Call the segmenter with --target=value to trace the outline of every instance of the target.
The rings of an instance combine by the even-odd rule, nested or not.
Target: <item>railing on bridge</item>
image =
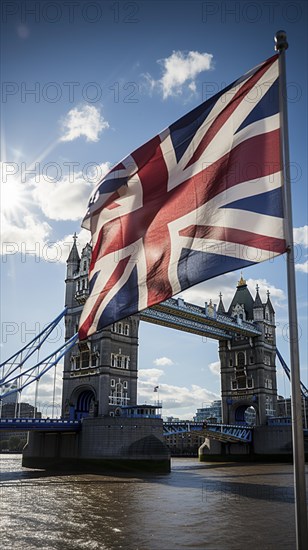
[[[33,430],[42,431],[50,430],[51,431],[79,431],[81,428],[81,422],[77,420],[54,419],[50,419],[16,418],[11,419],[0,419],[0,430],[33,431]]]
[[[252,441],[253,427],[242,425],[232,425],[211,423],[197,422],[164,422],[164,431],[163,435],[167,436],[190,432],[191,434],[202,435],[216,439],[223,442],[234,442],[251,443]]]

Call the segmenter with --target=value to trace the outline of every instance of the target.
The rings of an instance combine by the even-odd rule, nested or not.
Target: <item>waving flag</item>
[[[286,251],[282,202],[278,86],[278,56],[275,55],[193,110],[135,151],[111,170],[98,185],[90,198],[88,209],[82,225],[91,230],[93,247],[89,278],[90,292],[80,320],[79,337],[83,339],[117,320],[135,313],[164,300],[197,283],[234,270],[269,259]]]

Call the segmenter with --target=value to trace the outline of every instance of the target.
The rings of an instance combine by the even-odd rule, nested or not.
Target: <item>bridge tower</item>
[[[275,359],[276,355],[275,320],[275,314],[268,291],[266,303],[262,303],[257,285],[255,299],[251,296],[245,280],[241,277],[227,314],[236,319],[239,324],[243,320],[253,321],[262,331],[262,335],[252,338],[237,335],[229,340],[220,342],[219,350],[221,369],[222,417],[224,423],[231,424],[244,421],[246,412],[251,406],[255,410],[256,416],[255,424],[261,426],[265,425],[268,417],[276,415],[277,401],[277,389]],[[226,313],[221,296],[218,308],[218,313]]]
[[[116,323],[76,345],[64,358],[62,409],[62,416],[66,418],[77,419],[88,416],[118,416],[120,407],[126,405],[136,405],[137,395],[137,364],[138,330],[139,320],[137,316],[132,316]],[[82,309],[88,295],[88,273],[91,254],[91,247],[88,243],[79,255],[76,243],[77,238],[75,233],[73,245],[67,260],[67,268],[65,302],[68,311],[65,317],[65,338],[68,339],[77,332]]]

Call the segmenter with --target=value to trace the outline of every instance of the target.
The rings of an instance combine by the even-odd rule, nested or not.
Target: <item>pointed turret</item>
[[[254,320],[263,320],[264,318],[264,306],[261,300],[259,293],[259,287],[260,286],[256,285],[256,295],[253,307],[253,316]]]
[[[275,314],[275,312],[272,304],[270,298],[270,293],[268,289],[267,294],[267,300],[266,305],[271,313],[274,314]]]
[[[78,266],[80,259],[76,243],[77,238],[76,231],[73,236],[74,242],[66,262],[68,264],[75,264]]]
[[[229,308],[228,314],[232,316],[240,316],[245,314],[245,318],[248,320],[253,320],[253,307],[254,301],[247,286],[246,281],[241,274],[241,278],[238,282],[237,289]]]
[[[75,301],[76,283],[74,279],[74,275],[79,269],[80,259],[76,243],[77,236],[75,232],[73,236],[74,241],[68,257],[66,262],[67,264],[66,280],[65,281],[66,285],[66,289],[65,302],[66,307],[71,307],[77,303]]]
[[[265,319],[271,322],[271,323],[275,323],[275,312],[272,304],[270,298],[270,293],[271,292],[267,291],[267,301],[265,304]]]
[[[217,310],[218,313],[225,313],[225,309],[222,299],[222,295],[220,292],[219,297],[220,298]]]
[[[263,306],[259,293],[259,287],[260,286],[256,285],[256,295],[253,308],[263,308]]]

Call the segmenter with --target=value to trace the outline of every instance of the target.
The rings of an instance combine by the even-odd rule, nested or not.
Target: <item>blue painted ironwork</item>
[[[0,392],[2,388],[8,387],[7,391],[1,392],[1,399],[13,394],[21,391],[34,382],[38,380],[60,361],[65,354],[75,345],[78,339],[78,333],[77,333],[61,346],[54,352],[35,365],[23,371],[17,375],[11,376],[13,372],[8,376],[3,377],[0,384]],[[17,380],[20,381],[18,387],[10,388]],[[24,377],[26,381],[23,381]]]
[[[14,418],[12,419],[0,419],[0,430],[33,431],[79,431],[81,428],[81,422],[77,420],[51,419],[44,419],[22,418]]]
[[[0,364],[0,368],[4,368],[6,365],[10,365],[5,374],[0,381],[0,385],[14,372],[19,368],[21,368],[25,363],[43,344],[54,329],[62,319],[67,311],[66,307],[62,312],[37,335],[27,344],[19,350],[8,359]],[[26,356],[17,363],[16,362],[19,355],[22,357],[24,351]]]
[[[268,426],[289,426],[292,424],[292,420],[290,416],[285,416],[281,417],[270,417],[267,422]]]
[[[291,373],[289,368],[285,362],[282,356],[277,348],[276,347],[276,352],[279,360],[289,380],[291,380]],[[301,396],[302,395],[306,400],[308,397],[308,390],[304,384],[300,381]]]
[[[199,422],[164,422],[163,435],[166,436],[175,435],[188,432],[206,436],[226,442],[238,442],[251,443],[252,439],[253,427],[249,426],[220,424]]]
[[[231,318],[227,314],[217,313],[215,309],[198,306],[193,304],[187,303],[181,298],[176,299],[171,298],[167,300],[144,310],[140,314],[141,320],[200,335],[205,336],[219,340],[227,340],[237,335],[252,337],[260,336],[262,333],[258,326],[253,322],[244,320],[237,318]]]

